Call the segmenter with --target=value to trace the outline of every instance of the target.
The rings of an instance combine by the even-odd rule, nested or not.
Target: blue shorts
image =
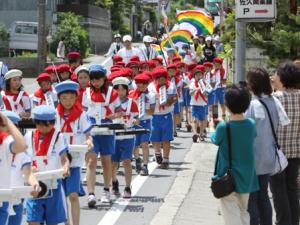
[[[21,204],[15,205],[14,204],[13,209],[16,215],[9,216],[8,223],[8,225],[20,225],[22,224],[23,208],[23,203],[19,203]]]
[[[181,103],[180,105],[179,101],[178,101],[174,103],[174,112],[173,110],[174,114],[180,114],[181,110]]]
[[[183,89],[183,93],[182,91],[183,97],[183,106],[185,107],[190,106],[191,96],[189,90],[190,89]]]
[[[65,198],[63,188],[60,180],[58,183],[58,188],[51,191],[52,193],[52,197],[41,199],[27,199],[26,203],[27,221],[28,222],[33,222],[51,224],[65,223],[67,221],[66,208]]]
[[[142,134],[140,134],[136,135],[135,142],[135,146],[139,146],[142,144],[140,143],[147,142],[147,144],[150,140],[151,130],[151,119],[147,119],[149,120],[142,120],[140,121],[140,125],[142,128],[150,130],[150,133]]]
[[[216,91],[216,103],[218,103],[222,105],[226,104],[225,103],[225,96],[224,98],[225,92],[225,88],[217,88]]]
[[[196,120],[202,121],[206,120],[207,112],[207,106],[192,106],[192,115],[193,119],[198,119]]]
[[[115,162],[119,162],[124,160],[127,159],[132,160],[133,156],[134,145],[135,143],[135,138],[132,138],[130,139],[116,140],[116,145],[115,152],[112,156],[112,160]]]
[[[114,154],[115,150],[115,135],[94,135],[96,136],[92,136],[93,140],[94,149],[93,150],[96,154],[100,153],[100,155],[110,155]]]
[[[169,114],[161,115],[153,115],[152,122],[152,131],[150,139],[152,142],[156,142],[171,141],[174,139],[173,136],[173,120],[172,113],[167,113]]]
[[[1,207],[0,208],[0,225],[4,225],[8,223],[7,222],[9,216],[8,211],[9,203],[7,202],[3,202]]]
[[[208,94],[208,104],[209,106],[217,104],[216,103],[216,91],[215,90],[213,91],[212,92]]]
[[[83,186],[81,180],[81,168],[79,167],[74,167],[70,168],[70,176],[63,179],[62,182],[65,194],[65,196],[69,196],[72,193],[77,193],[80,197],[85,195],[85,190],[84,192]]]

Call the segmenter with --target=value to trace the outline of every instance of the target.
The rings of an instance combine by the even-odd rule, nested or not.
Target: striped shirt
[[[276,92],[275,95],[279,100],[282,104],[290,120],[290,124],[286,126],[279,126],[277,132],[279,143],[283,152],[284,152],[287,158],[300,158],[300,90],[293,89],[295,90],[288,90],[281,92]]]

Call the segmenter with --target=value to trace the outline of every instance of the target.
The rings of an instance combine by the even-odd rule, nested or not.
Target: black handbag
[[[217,179],[212,181],[211,185],[211,189],[214,196],[214,197],[218,199],[229,195],[235,190],[234,181],[232,173],[232,158],[231,139],[231,135],[229,122],[227,122],[226,125],[227,136],[228,142],[229,167],[226,174],[223,176]],[[215,164],[215,168],[214,175],[216,175],[217,165],[217,163],[219,159],[219,152],[218,150],[217,159]]]

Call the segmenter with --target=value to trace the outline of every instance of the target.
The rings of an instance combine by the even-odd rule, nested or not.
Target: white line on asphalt
[[[111,59],[111,57],[109,57],[105,59],[101,64],[101,65],[105,66]]]
[[[126,207],[130,202],[130,200],[125,200],[121,198],[120,198],[116,201],[115,201],[110,209],[99,222],[98,225],[111,225],[115,224],[121,215],[124,211]],[[132,185],[132,196],[134,197],[142,186],[149,176],[141,176],[139,175],[133,180]],[[157,164],[156,162],[152,162],[148,164],[149,174],[149,175],[157,168]]]

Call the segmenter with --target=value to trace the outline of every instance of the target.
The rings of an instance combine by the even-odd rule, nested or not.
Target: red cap
[[[163,63],[163,59],[161,58],[155,57],[157,58],[152,59],[153,61],[158,62],[162,65]]]
[[[175,64],[170,64],[169,66],[168,64],[167,70],[171,69],[175,69],[176,71],[177,67]]]
[[[144,71],[143,73],[148,76],[151,81],[152,78],[152,72],[148,71]]]
[[[143,72],[144,73],[141,73],[135,76],[134,80],[136,84],[142,83],[145,84],[149,83],[150,79],[151,79],[147,73]]]
[[[54,65],[51,65],[47,66],[44,70],[44,72],[50,74],[51,73],[55,73],[56,67]]]
[[[192,64],[187,64],[186,66],[188,71],[192,71],[197,65],[196,63],[190,63]]]
[[[116,62],[122,62],[123,60],[123,58],[122,57],[118,55],[114,55],[112,58],[113,61]]]
[[[79,52],[70,52],[67,54],[67,58],[70,59],[74,59],[81,58],[81,56]]]
[[[213,68],[213,64],[210,62],[206,62],[202,65],[205,67],[208,67]]]
[[[140,60],[139,56],[135,55],[130,58],[130,62],[140,62]]]
[[[177,62],[181,62],[181,57],[177,56],[175,56],[172,61],[173,61],[173,63]]]
[[[148,62],[146,61],[141,61],[140,64],[141,67],[147,65],[148,67]]]
[[[195,75],[195,73],[201,71],[199,72],[204,72],[205,71],[205,67],[202,65],[198,65],[192,70],[192,74]]]
[[[150,68],[154,69],[156,66],[156,64],[154,60],[149,60],[148,62],[149,68]]]
[[[41,73],[36,79],[38,83],[42,82],[43,81],[51,81],[51,76],[47,73]]]
[[[69,64],[62,64],[58,66],[57,71],[61,73],[62,72],[70,72],[71,74],[71,68]]]
[[[111,72],[113,72],[121,70],[121,68],[117,66],[112,66],[110,69]]]
[[[131,61],[125,66],[128,68],[135,67],[139,67],[139,62],[137,61]]]
[[[183,62],[180,62],[176,64],[177,68],[185,67],[187,65]]]
[[[223,59],[219,57],[215,57],[217,58],[214,58],[213,62],[216,63],[222,64],[223,63]]]
[[[168,74],[167,70],[163,67],[158,67],[154,69],[152,73],[152,75],[153,79],[157,79],[161,77],[163,77],[168,78]]]
[[[132,77],[133,75],[133,70],[131,68],[125,67],[127,68],[122,69],[122,76],[125,77]]]
[[[125,63],[120,61],[119,62],[118,61],[116,65],[120,66],[121,67],[125,67]]]
[[[121,77],[123,73],[122,72],[121,70],[113,72],[108,76],[108,79],[111,83],[115,78],[120,77]]]

